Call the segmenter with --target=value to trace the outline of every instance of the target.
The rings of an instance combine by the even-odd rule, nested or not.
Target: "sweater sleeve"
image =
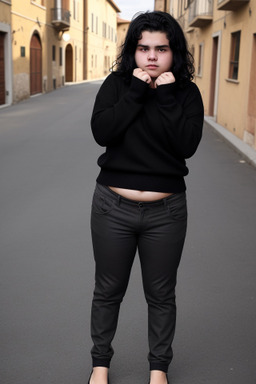
[[[143,105],[143,97],[148,87],[147,83],[133,76],[129,87],[127,91],[120,96],[120,84],[118,84],[118,77],[111,73],[107,78],[102,85],[96,97],[91,120],[92,133],[97,143],[102,146],[107,146],[114,145],[121,138],[142,109]]]
[[[160,113],[161,122],[166,135],[171,147],[177,154],[179,156],[186,159],[191,157],[195,152],[201,139],[202,135],[204,112],[201,95],[197,87],[194,83],[190,83],[190,88],[183,104],[184,105],[179,104],[175,96],[176,83],[160,85],[157,89],[157,102]]]

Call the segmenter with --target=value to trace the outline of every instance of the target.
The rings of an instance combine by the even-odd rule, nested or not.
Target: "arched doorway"
[[[65,81],[68,82],[72,82],[73,80],[73,50],[71,44],[68,44],[65,51]]]
[[[1,32],[0,33],[0,105],[5,104],[5,92],[6,94],[5,85],[5,63],[4,46],[5,34]]]
[[[30,94],[32,95],[43,92],[42,91],[42,48],[40,38],[37,33],[34,33],[31,39],[30,46]]]

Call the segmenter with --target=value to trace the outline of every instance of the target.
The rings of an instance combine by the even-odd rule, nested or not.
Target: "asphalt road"
[[[32,98],[17,105],[0,110],[0,264],[0,384],[86,384],[91,369],[90,352],[90,307],[94,277],[94,268],[89,223],[91,199],[98,170],[96,159],[102,151],[92,139],[89,122],[94,98],[100,83],[96,82],[63,88],[42,96]],[[205,130],[202,142],[196,155],[188,163],[191,172],[187,179],[189,214],[189,229],[179,273],[177,292],[178,312],[177,330],[174,345],[174,358],[169,377],[172,384],[256,384],[256,376],[256,169],[250,166],[212,131]],[[111,369],[111,384],[146,384],[148,379],[146,306],[143,296],[139,264],[136,258],[127,294],[121,309],[119,326],[114,343],[115,353]]]

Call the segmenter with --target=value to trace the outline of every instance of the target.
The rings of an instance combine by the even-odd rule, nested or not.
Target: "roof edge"
[[[107,1],[115,10],[115,11],[119,13],[120,11],[121,13],[121,11],[118,6],[117,6],[113,0],[107,0]]]

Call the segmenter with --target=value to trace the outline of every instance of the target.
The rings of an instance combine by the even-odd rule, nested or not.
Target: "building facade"
[[[170,13],[170,1],[172,0],[155,0],[155,5],[154,9],[158,11],[161,11]]]
[[[12,41],[11,18],[11,0],[0,0],[0,107],[4,105],[10,105],[12,102]]]
[[[79,81],[83,80],[83,55],[82,57],[84,31],[83,8],[84,1],[79,0],[72,1],[66,0],[23,0],[22,2],[18,0],[12,0],[12,18],[13,40],[13,101],[17,102],[30,96],[44,92],[48,92],[53,90],[67,82]]]
[[[170,11],[180,23],[187,35],[188,42],[195,59],[196,76],[195,80],[201,91],[204,102],[206,115],[212,116],[215,121],[252,147],[256,149],[256,73],[255,69],[256,49],[256,0],[171,0]]]
[[[117,14],[120,10],[113,0],[0,0],[0,105],[8,105],[38,94],[51,91],[67,83],[78,82],[89,79],[105,77],[116,58],[117,50]]]
[[[120,10],[113,0],[90,0],[87,2],[86,21],[86,48],[87,56],[85,68],[86,68],[86,79],[95,79],[107,75],[109,71],[116,59],[117,51],[117,14]]]
[[[124,43],[125,39],[130,23],[130,21],[128,20],[123,19],[118,16],[117,19],[117,47],[118,53],[120,53],[122,44]]]

